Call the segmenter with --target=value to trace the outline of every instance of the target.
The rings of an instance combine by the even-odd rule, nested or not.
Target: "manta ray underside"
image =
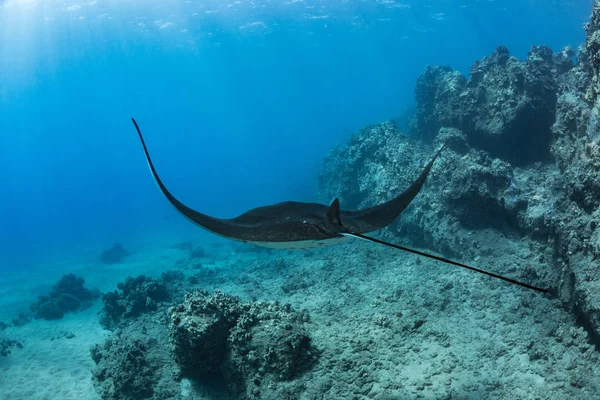
[[[417,195],[424,183],[435,161],[445,145],[440,148],[426,165],[418,177],[406,190],[396,197],[384,203],[366,209],[354,211],[341,210],[339,200],[335,199],[330,206],[316,203],[296,202],[290,201],[252,209],[234,218],[228,219],[216,218],[197,211],[185,205],[172,195],[159,177],[150,156],[140,129],[136,121],[132,118],[141,142],[151,172],[161,191],[172,205],[186,218],[197,225],[215,234],[234,240],[277,249],[302,249],[323,247],[339,243],[353,237],[362,239],[430,258],[477,272],[543,293],[549,293],[548,289],[540,288],[502,276],[434,255],[386,242],[363,235],[385,227],[392,223]]]

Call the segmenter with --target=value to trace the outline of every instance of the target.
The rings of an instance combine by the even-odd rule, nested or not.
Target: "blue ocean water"
[[[598,143],[598,35],[587,38],[588,60],[574,67],[566,50],[553,63],[545,47],[536,48],[528,63],[507,61],[503,46],[524,61],[532,45],[547,45],[558,53],[566,44],[576,48],[587,40],[583,24],[590,20],[593,0],[0,0],[0,399],[347,399],[463,398],[474,399],[598,398],[599,329],[597,260],[600,255],[597,202],[600,147]],[[422,191],[398,224],[367,223],[355,232],[378,235],[349,240],[325,250],[273,251],[221,239],[198,228],[178,214],[155,186],[131,118],[138,121],[158,173],[171,192],[188,206],[212,216],[233,217],[252,208],[288,200],[315,201],[340,197],[343,209],[381,204],[412,184],[412,194],[434,165]],[[446,65],[468,77],[472,62],[487,57],[469,82],[430,65]],[[412,140],[398,135],[415,115],[420,125]],[[596,0],[590,33],[600,31],[600,0]],[[436,162],[430,136],[447,145]],[[415,86],[418,91],[426,112],[415,113]],[[538,139],[544,144],[537,153],[522,147]],[[428,252],[397,252],[405,245]],[[330,225],[307,224],[322,234]]]
[[[131,244],[160,236],[193,236],[202,234],[177,215],[158,192],[148,172],[130,117],[138,119],[162,177],[183,201],[211,215],[230,217],[252,207],[288,199],[313,201],[317,174],[325,154],[356,130],[369,123],[401,117],[413,105],[415,80],[427,64],[446,64],[466,74],[473,61],[491,53],[497,45],[506,45],[514,56],[525,57],[531,44],[545,44],[558,51],[564,44],[580,45],[586,37],[582,27],[591,9],[590,1],[530,0],[480,1],[476,0],[278,1],[61,1],[9,0],[0,2],[0,183],[3,189],[0,199],[0,269],[22,268],[42,260],[68,258],[85,249],[99,250],[117,241]]]

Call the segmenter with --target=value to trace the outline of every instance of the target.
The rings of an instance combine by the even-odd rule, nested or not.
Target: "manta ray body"
[[[412,185],[401,194],[387,202],[367,209],[355,211],[340,210],[339,200],[335,199],[330,206],[317,203],[297,202],[290,201],[252,209],[234,218],[228,219],[216,218],[197,211],[187,206],[177,199],[166,187],[157,173],[138,124],[133,120],[143,147],[147,162],[154,178],[161,191],[175,208],[190,221],[211,232],[230,239],[266,247],[281,249],[299,249],[323,247],[339,243],[347,239],[349,232],[360,234],[372,232],[385,227],[394,221],[420,191],[441,149],[432,158]]]
[[[363,235],[383,228],[392,223],[412,201],[420,191],[435,161],[445,146],[441,147],[424,167],[417,179],[403,192],[391,200],[375,206],[361,210],[351,211],[340,209],[340,201],[336,198],[329,206],[317,203],[299,202],[290,201],[252,209],[236,217],[228,219],[213,217],[195,210],[182,203],[168,190],[160,178],[154,166],[141,131],[136,121],[132,118],[141,142],[149,168],[160,190],[177,211],[193,223],[215,234],[237,241],[278,249],[301,249],[325,247],[339,243],[351,237],[355,237],[413,253],[464,268],[547,294],[549,289],[542,289],[505,277],[438,256],[386,242]]]

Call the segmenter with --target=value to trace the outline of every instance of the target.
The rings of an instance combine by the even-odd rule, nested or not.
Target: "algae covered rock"
[[[551,256],[544,250],[536,263],[520,272],[534,283],[543,286],[557,287],[564,306],[572,310],[595,343],[600,343],[600,269],[597,262],[600,252],[600,102],[598,98],[600,77],[600,2],[596,1],[588,24],[586,44],[579,49],[576,64],[573,59],[574,50],[568,46],[555,54],[546,46],[533,46],[526,60],[522,61],[510,56],[506,48],[500,47],[490,56],[474,63],[468,80],[445,66],[428,67],[418,80],[416,90],[417,106],[412,135],[421,139],[412,148],[394,145],[399,140],[382,129],[362,131],[327,157],[319,183],[320,199],[327,202],[342,193],[344,208],[370,206],[389,199],[400,192],[385,191],[409,176],[417,176],[410,168],[398,168],[394,160],[417,160],[415,164],[422,165],[433,150],[428,144],[448,143],[422,191],[397,221],[380,234],[389,240],[402,239],[449,255],[476,256],[480,250],[470,234],[492,228],[510,237],[525,237],[537,241],[540,249],[553,249]],[[367,151],[368,148],[386,149],[385,152]]]
[[[167,287],[162,281],[142,275],[134,278],[129,276],[124,282],[117,284],[118,290],[107,293],[102,297],[104,307],[100,314],[100,322],[106,329],[113,329],[118,326],[123,318],[135,317],[147,312],[156,311],[159,303],[169,300],[170,294]]]
[[[227,351],[226,345],[229,332],[243,311],[244,306],[237,298],[218,292],[212,295],[205,291],[198,291],[186,295],[184,303],[174,306],[169,310],[171,321],[171,335],[174,357],[180,368],[183,375],[197,378],[209,374],[220,374],[221,364]]]
[[[15,347],[18,348],[22,348],[23,346],[21,343],[15,340],[7,339],[2,339],[4,340],[0,340],[0,356],[7,356],[11,353],[11,349]]]
[[[103,400],[135,400],[146,399],[157,400],[178,398],[179,393],[176,366],[165,343],[168,339],[168,330],[165,323],[149,316],[145,316],[124,326],[108,338],[103,345],[94,345],[89,352],[96,366],[92,371],[92,382],[97,392]]]
[[[88,289],[84,286],[85,280],[72,274],[67,274],[62,277],[52,288],[51,292],[46,296],[40,296],[38,300],[30,306],[35,318],[43,318],[49,320],[62,318],[66,312],[73,312],[89,308],[93,303],[102,294],[97,290],[92,290]]]
[[[172,307],[169,312],[171,320],[171,340],[174,356],[183,376],[198,378],[213,376],[224,378],[227,386],[231,391],[247,398],[256,397],[266,393],[275,394],[279,389],[276,383],[293,379],[296,374],[309,367],[316,357],[315,351],[311,348],[310,338],[302,324],[308,320],[307,314],[293,311],[290,306],[281,306],[276,303],[265,303],[261,302],[245,303],[234,297],[218,292],[211,294],[202,290],[187,294],[183,304]]]
[[[311,345],[311,339],[304,327],[304,322],[308,322],[308,314],[295,312],[289,305],[282,306],[278,303],[268,302],[251,303],[249,308],[238,320],[235,326],[231,330],[228,340],[228,346],[229,350],[225,359],[222,370],[230,389],[236,393],[244,393],[249,398],[260,394],[267,398],[276,398],[278,393],[285,390],[284,386],[279,388],[277,383],[290,381],[300,373],[309,369],[316,360],[317,352]]]
[[[336,197],[340,199],[342,208],[347,209],[359,208],[372,205],[397,195],[412,183],[412,179],[418,174],[420,166],[418,157],[404,157],[405,153],[417,156],[426,152],[418,142],[403,135],[394,123],[390,121],[371,125],[360,130],[350,138],[347,144],[336,147],[326,157],[318,177],[319,198],[324,202],[329,203]]]
[[[108,249],[103,251],[100,255],[100,259],[102,263],[107,264],[113,264],[120,263],[123,259],[129,255],[129,252],[125,250],[125,248],[119,243],[115,243],[112,247]]]
[[[57,303],[48,296],[44,296],[39,298],[38,302],[32,305],[31,309],[34,314],[36,318],[42,318],[47,320],[51,320],[60,319],[64,317],[64,313],[61,309]]]
[[[557,69],[564,70],[564,59],[559,66],[554,63],[552,50],[544,46],[533,46],[526,61],[521,61],[509,55],[508,49],[500,45],[492,55],[474,63],[468,80],[448,67],[428,66],[419,78],[415,89],[417,105],[416,122],[414,126],[414,134],[429,142],[433,142],[441,128],[456,128],[463,132],[471,146],[487,151],[490,155],[521,165],[548,159],[552,136],[551,127],[554,121],[557,92]]]

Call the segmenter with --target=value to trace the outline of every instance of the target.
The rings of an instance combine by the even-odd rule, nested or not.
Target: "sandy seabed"
[[[319,361],[312,369],[297,378],[299,399],[402,399],[407,398],[456,399],[600,399],[599,358],[584,329],[576,325],[574,316],[562,309],[557,300],[470,272],[361,241],[352,241],[329,249],[306,251],[257,252],[246,246],[223,244],[205,244],[206,256],[202,261],[203,267],[213,270],[219,278],[218,289],[245,299],[278,300],[309,311],[311,318],[306,327],[320,353]],[[22,327],[12,327],[0,332],[0,336],[18,340],[24,345],[22,349],[14,348],[9,356],[0,358],[0,399],[98,399],[91,378],[90,345],[103,342],[110,333],[99,326],[97,314],[103,304],[99,301],[91,308],[56,321],[36,320]],[[46,291],[64,273],[72,272],[86,279],[86,286],[104,291],[113,290],[126,276],[144,274],[154,277],[169,269],[179,269],[189,276],[197,273],[183,251],[166,247],[134,254],[123,264],[108,266],[98,264],[56,265],[51,269],[40,267],[28,279],[12,276],[0,282],[0,321],[8,321]],[[519,278],[519,269],[536,258],[536,248],[528,242],[487,231],[474,233],[481,255],[472,260],[460,260]],[[196,287],[214,290],[213,283],[201,281]],[[201,394],[182,396],[201,400]],[[73,338],[65,338],[64,332],[75,334]]]

